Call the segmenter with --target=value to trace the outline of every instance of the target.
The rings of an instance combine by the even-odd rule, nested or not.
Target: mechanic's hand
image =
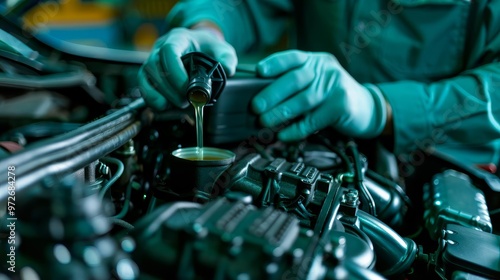
[[[143,97],[148,105],[158,110],[164,110],[167,106],[168,102],[172,102],[175,106],[184,108],[189,105],[185,92],[188,81],[188,75],[181,60],[181,56],[188,53],[196,51],[205,53],[221,63],[228,76],[234,75],[237,63],[237,57],[234,48],[213,32],[205,29],[194,30],[183,28],[175,28],[157,40],[148,59],[141,68],[138,76],[140,89]]]
[[[334,56],[328,53],[317,53],[292,50],[274,54],[259,62],[257,66],[257,73],[264,77],[273,77],[280,76],[253,98],[252,103],[253,110],[260,115],[260,122],[267,127],[286,127],[278,133],[278,138],[283,141],[294,141],[302,139],[318,130],[331,126],[343,134],[354,137],[369,138],[378,136],[384,130],[387,114],[386,101],[378,89],[373,85],[361,85],[345,71]],[[304,117],[294,122],[298,116]]]

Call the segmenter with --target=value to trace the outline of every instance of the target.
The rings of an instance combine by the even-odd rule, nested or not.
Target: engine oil
[[[208,160],[203,158],[203,152],[203,110],[208,101],[208,97],[205,93],[201,91],[195,90],[190,93],[189,98],[190,102],[194,108],[195,112],[195,122],[196,128],[197,146],[198,150],[197,155],[198,155],[197,160]]]

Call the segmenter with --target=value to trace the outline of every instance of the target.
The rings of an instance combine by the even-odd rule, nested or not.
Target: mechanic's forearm
[[[274,45],[282,35],[284,30],[289,26],[289,16],[292,16],[293,4],[291,0],[283,0],[249,1],[253,3],[246,1],[222,0],[179,0],[176,5],[172,8],[166,19],[166,31],[176,27],[191,27],[203,21],[209,21],[216,24],[222,30],[225,40],[233,46],[238,53],[245,53],[250,51],[261,50],[262,48]]]
[[[225,40],[229,43],[238,51],[245,51],[255,43],[256,37],[255,33],[252,28],[249,11],[246,6],[241,4],[235,5],[228,0],[217,1],[216,6],[213,0],[179,0],[169,13],[166,19],[166,31],[177,27],[194,28],[192,27],[200,28],[199,24],[203,23],[202,26],[208,22],[207,26],[211,26],[212,30],[215,28],[219,30],[220,34],[223,34]],[[220,5],[231,8],[230,10],[220,9]]]
[[[498,124],[500,118],[498,114],[500,104],[498,97],[495,93],[496,77],[500,71],[500,63],[491,63],[463,73],[459,76],[430,83],[426,83],[414,81],[400,81],[376,84],[392,107],[392,132],[394,136],[394,150],[396,154],[405,153],[418,149],[423,149],[432,146],[461,146],[478,147],[490,143],[500,137],[500,128]],[[391,131],[391,122],[387,121],[384,136]],[[471,133],[471,131],[478,131],[478,133]]]

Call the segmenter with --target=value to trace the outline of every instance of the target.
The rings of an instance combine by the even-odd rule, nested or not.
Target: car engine
[[[202,161],[179,159],[178,151],[196,146],[194,108],[151,111],[140,97],[134,78],[144,58],[144,54],[81,47],[31,36],[3,18],[0,27],[32,51],[28,55],[0,51],[0,85],[2,92],[0,103],[0,168],[1,264],[0,279],[391,279],[500,279],[500,241],[498,226],[500,181],[493,170],[465,165],[436,150],[424,149],[397,159],[375,141],[350,139],[327,129],[297,143],[282,143],[275,138],[275,129],[260,127],[248,104],[252,96],[270,82],[244,70],[227,79],[212,105],[205,108],[204,141],[207,147],[233,156]]]

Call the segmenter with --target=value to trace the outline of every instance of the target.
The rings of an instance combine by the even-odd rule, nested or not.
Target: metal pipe
[[[3,168],[3,164],[6,160],[10,164],[15,166],[21,170],[23,174],[31,172],[62,159],[73,153],[74,150],[81,150],[85,148],[92,149],[92,146],[96,145],[104,139],[106,139],[112,136],[132,123],[134,119],[126,117],[110,122],[115,126],[105,125],[101,128],[92,130],[84,133],[84,135],[76,135],[70,138],[64,137],[61,139],[52,138],[53,141],[47,142],[48,146],[42,146],[38,145],[34,148],[31,147],[25,150],[23,150],[0,162],[0,168]],[[0,179],[0,186],[4,183],[2,179]]]
[[[29,146],[25,149],[11,156],[7,159],[0,161],[0,168],[6,167],[7,165],[28,163],[34,159],[42,156],[46,156],[49,153],[53,152],[84,143],[89,139],[97,135],[102,135],[102,133],[107,133],[111,134],[120,130],[134,121],[134,113],[145,106],[143,98],[133,102],[127,106],[118,110],[115,112],[72,131],[52,138],[36,142]],[[5,178],[0,178],[1,180]]]
[[[417,247],[414,241],[410,239],[402,237],[391,228],[375,217],[370,215],[362,210],[358,210],[357,215],[361,225],[361,230],[367,234],[372,241],[377,258],[376,268],[383,276],[396,276],[408,271],[415,259],[417,251]]]
[[[61,174],[70,173],[82,168],[124,144],[138,133],[141,127],[141,121],[135,121],[137,112],[145,106],[143,99],[139,99],[111,114],[68,133],[35,143],[22,151],[0,161],[0,170],[7,170],[8,166],[16,166],[16,192],[21,191],[32,184],[37,182],[49,174]],[[0,178],[0,201],[5,200],[7,196],[8,178],[5,176]]]
[[[48,176],[53,175],[63,176],[74,172],[86,166],[96,160],[117,149],[139,133],[141,126],[141,122],[137,121],[116,134],[104,139],[90,148],[86,145],[78,146],[58,153],[59,155],[53,162],[30,172],[23,172],[22,166],[16,166],[16,193],[21,191],[35,184]],[[4,202],[8,194],[7,190],[8,182],[6,181],[0,185],[0,202]]]

